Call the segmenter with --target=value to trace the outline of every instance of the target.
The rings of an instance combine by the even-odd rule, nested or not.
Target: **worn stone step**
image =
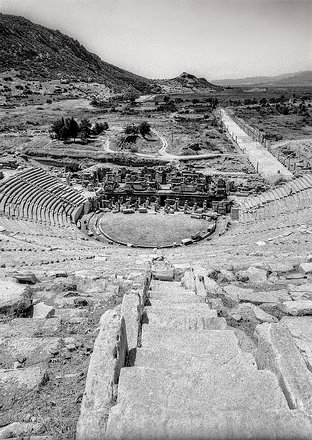
[[[164,312],[164,314],[166,310],[175,311],[181,312],[181,313],[190,311],[195,312],[195,310],[197,312],[210,313],[208,312],[215,309],[211,309],[210,305],[206,303],[192,303],[194,304],[186,303],[163,304],[159,301],[153,301],[153,305],[149,306],[145,306],[145,308],[146,312],[151,311],[160,312]],[[211,316],[216,316],[214,311],[213,311]]]
[[[147,325],[143,325],[142,340],[142,348],[153,351],[156,356],[158,352],[157,359],[166,361],[169,365],[171,361],[175,363],[177,359],[193,359],[206,357],[208,362],[218,365],[228,361],[233,358],[242,353],[238,343],[238,340],[233,330],[188,330],[157,328],[151,328]]]
[[[147,315],[146,324],[154,328],[177,328],[187,330],[226,330],[227,326],[225,318],[219,318],[216,316],[205,316],[204,313],[197,312],[188,312],[182,313],[178,311],[171,313],[167,311],[163,314],[160,312],[156,313],[152,312]],[[212,312],[216,310],[209,310]]]
[[[190,291],[185,289],[181,284],[180,282],[157,281],[153,280],[150,287],[149,293],[151,298],[157,296],[166,296],[176,294],[176,295],[181,294],[181,295],[186,294],[190,294]]]
[[[166,296],[162,296],[156,295],[154,296],[149,298],[150,305],[154,306],[155,305],[179,304],[185,304],[200,303],[204,304],[204,299],[192,293],[190,294],[173,294],[175,293]]]
[[[198,414],[194,411],[183,412],[171,410],[169,414],[166,408],[145,408],[143,412],[141,408],[131,404],[127,408],[116,405],[111,409],[105,438],[112,440],[144,440],[148,439],[161,440],[165,438],[169,440],[186,440],[190,439],[201,440],[248,440],[252,439],[263,440],[287,440],[291,439],[310,440],[312,429],[311,421],[306,415],[299,411],[291,411],[287,409],[275,410],[250,410],[250,409],[227,411],[212,409],[206,414]]]
[[[288,407],[286,399],[279,385],[276,375],[270,371],[258,370],[254,367],[240,368],[225,363],[218,368],[210,368],[202,369],[194,368],[187,371],[139,367],[128,367],[121,370],[118,387],[118,398],[117,403],[125,407],[131,404],[137,404],[143,410],[152,406],[156,408],[167,408],[168,412],[172,410],[190,411],[195,409],[204,416],[212,409],[225,411],[229,410],[274,409],[287,409]]]
[[[256,369],[256,364],[254,356],[250,353],[237,351],[235,354],[232,349],[227,353],[220,353],[216,352],[211,356],[207,356],[207,354],[195,353],[191,350],[178,351],[174,351],[169,348],[154,348],[137,348],[135,362],[135,366],[142,367],[162,369],[182,370],[199,369],[199,370],[218,369],[225,364],[230,368],[238,369],[245,368]]]

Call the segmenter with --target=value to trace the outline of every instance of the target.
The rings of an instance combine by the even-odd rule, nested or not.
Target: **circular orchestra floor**
[[[189,238],[199,233],[203,234],[207,233],[208,222],[204,219],[196,219],[187,214],[180,212],[172,214],[165,214],[164,212],[156,213],[152,212],[148,213],[137,213],[129,214],[108,212],[103,214],[99,219],[98,226],[101,233],[111,240],[125,244],[132,244],[133,246],[152,247],[172,246],[181,244],[181,240]]]

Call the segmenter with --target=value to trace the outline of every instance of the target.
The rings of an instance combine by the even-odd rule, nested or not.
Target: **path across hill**
[[[285,167],[260,143],[252,140],[238,124],[233,121],[233,120],[224,109],[220,109],[220,114],[224,125],[233,139],[235,139],[237,145],[248,157],[252,164],[262,177],[269,180],[279,174],[284,177],[291,179],[293,176],[291,172]]]

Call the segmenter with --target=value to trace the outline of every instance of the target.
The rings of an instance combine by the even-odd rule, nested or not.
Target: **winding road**
[[[167,153],[168,143],[167,139],[157,131],[153,128],[151,131],[158,136],[162,144],[162,146],[157,153],[152,154],[144,153],[132,153],[138,157],[142,157],[150,159],[157,159],[169,162],[171,161],[178,160],[182,161],[193,160],[211,159],[222,155],[219,153],[210,154],[192,155],[174,155]],[[104,141],[103,148],[104,146],[104,151],[111,154],[118,153],[118,151],[111,150],[109,143],[109,138],[107,137]]]

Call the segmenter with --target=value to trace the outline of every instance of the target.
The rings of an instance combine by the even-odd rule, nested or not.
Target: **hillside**
[[[91,53],[77,41],[63,34],[57,30],[52,30],[32,22],[22,17],[4,14],[0,14],[0,73],[13,69],[18,70],[21,78],[42,80],[63,79],[88,81],[94,81],[104,84],[116,92],[135,91],[146,93],[155,91],[155,85],[151,80],[134,74],[103,61],[96,55]]]
[[[290,73],[274,76],[262,76],[241,78],[237,79],[233,79],[215,80],[214,83],[219,85],[226,86],[271,86],[282,87],[287,86],[292,87],[307,87],[312,86],[312,71],[304,71],[302,72]]]
[[[166,79],[156,80],[156,83],[162,88],[163,92],[170,93],[175,93],[173,92],[182,93],[188,93],[219,90],[223,88],[218,85],[213,84],[209,82],[204,78],[198,78],[194,75],[190,74],[186,72],[184,72],[177,77],[170,79]]]

